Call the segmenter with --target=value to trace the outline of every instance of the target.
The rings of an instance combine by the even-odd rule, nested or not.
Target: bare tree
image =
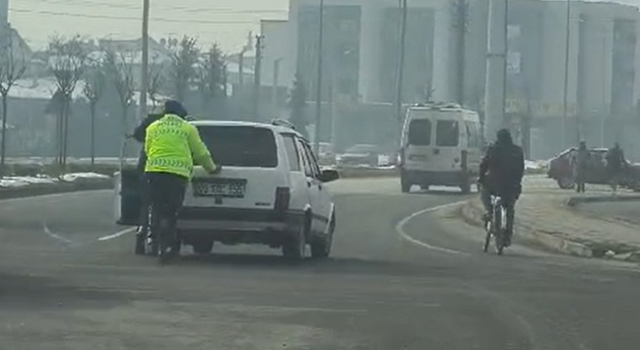
[[[128,127],[128,113],[130,108],[134,102],[134,83],[132,57],[124,53],[118,53],[108,50],[105,54],[105,68],[113,82],[122,110],[122,128],[124,134],[126,134]]]
[[[223,53],[217,44],[214,44],[204,56],[198,67],[197,73],[198,75],[198,87],[202,100],[202,107],[205,113],[208,111],[211,103],[214,99],[224,94],[225,74],[226,66]]]
[[[7,139],[8,101],[8,96],[11,89],[15,84],[25,73],[27,65],[25,54],[20,45],[13,45],[12,33],[8,33],[2,40],[3,45],[0,49],[0,95],[2,99],[2,128],[1,132],[2,138],[1,145],[0,168],[0,177],[5,175],[5,168]]]
[[[152,102],[154,110],[156,108],[159,102],[159,98],[160,92],[164,87],[166,83],[165,76],[163,72],[164,65],[159,60],[157,55],[152,58],[152,61],[149,66],[148,79],[148,87],[147,92]]]
[[[60,98],[60,112],[58,117],[57,126],[58,153],[57,158],[58,163],[63,169],[66,168],[66,164],[68,144],[69,117],[72,97],[77,85],[78,81],[83,77],[86,66],[87,52],[80,36],[76,36],[69,39],[57,36],[51,39],[48,49],[50,57],[50,69],[55,78]]]
[[[184,100],[186,94],[189,88],[190,81],[195,77],[195,66],[198,62],[200,51],[197,46],[197,39],[185,35],[180,42],[171,47],[174,51],[172,55],[172,78],[174,82],[175,96],[180,101]]]
[[[104,66],[100,59],[97,59],[92,62],[91,68],[87,70],[87,74],[85,76],[85,84],[83,88],[83,93],[89,102],[90,116],[90,147],[91,167],[93,168],[95,164],[95,147],[96,115],[97,105],[104,93],[105,81],[105,77]]]

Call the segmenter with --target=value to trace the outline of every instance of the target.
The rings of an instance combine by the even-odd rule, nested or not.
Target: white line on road
[[[410,221],[419,216],[436,211],[452,207],[463,204],[465,201],[456,202],[424,209],[414,213],[400,221],[395,228],[397,233],[404,239],[411,243],[422,247],[431,250],[452,254],[468,255],[469,254],[459,251],[445,248],[431,245],[422,241],[418,240],[406,233],[404,228]]]
[[[105,236],[98,238],[98,241],[106,241],[120,237],[127,234],[132,233],[136,231],[136,229],[137,228],[133,227],[121,231],[111,235]]]
[[[46,222],[44,222],[43,225],[43,231],[50,237],[63,242],[67,244],[73,244],[74,242],[51,231]]]

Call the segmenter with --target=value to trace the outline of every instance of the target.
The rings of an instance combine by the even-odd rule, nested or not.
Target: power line
[[[65,12],[49,11],[39,10],[17,9],[13,8],[11,12],[30,14],[34,14],[69,17],[85,18],[98,19],[113,20],[134,21],[139,22],[141,18],[135,17],[112,16],[106,15],[99,15]],[[151,20],[157,21],[161,21],[169,23],[202,24],[216,25],[227,24],[255,24],[256,20],[227,20],[217,21],[177,19],[167,18],[155,17]]]

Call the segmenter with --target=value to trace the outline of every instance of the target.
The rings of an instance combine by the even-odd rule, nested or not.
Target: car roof
[[[254,122],[236,121],[224,121],[202,120],[197,120],[190,123],[196,126],[235,126],[254,127],[259,128],[268,129],[281,134],[293,134],[303,138],[303,137],[300,133],[293,129],[285,126],[280,125],[276,125],[265,123]]]

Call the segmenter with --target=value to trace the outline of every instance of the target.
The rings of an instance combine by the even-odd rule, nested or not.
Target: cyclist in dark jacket
[[[497,195],[501,197],[506,206],[507,218],[506,231],[507,235],[505,245],[509,246],[511,242],[511,237],[513,233],[515,210],[515,204],[521,193],[525,166],[524,161],[524,156],[522,148],[514,144],[510,133],[507,129],[503,129],[497,132],[497,141],[493,144],[489,146],[480,164],[479,181],[481,185],[481,199],[486,210],[485,219],[487,222],[492,216],[492,206],[491,199],[492,195]]]
[[[623,150],[620,147],[618,143],[615,143],[614,147],[607,152],[606,159],[606,164],[607,172],[611,186],[613,191],[616,192],[618,184],[622,176],[623,171],[626,163]]]
[[[591,160],[591,156],[585,142],[581,141],[578,148],[576,156],[575,168],[576,174],[576,191],[579,193],[584,193],[586,190],[585,182],[586,184],[586,177]]]

